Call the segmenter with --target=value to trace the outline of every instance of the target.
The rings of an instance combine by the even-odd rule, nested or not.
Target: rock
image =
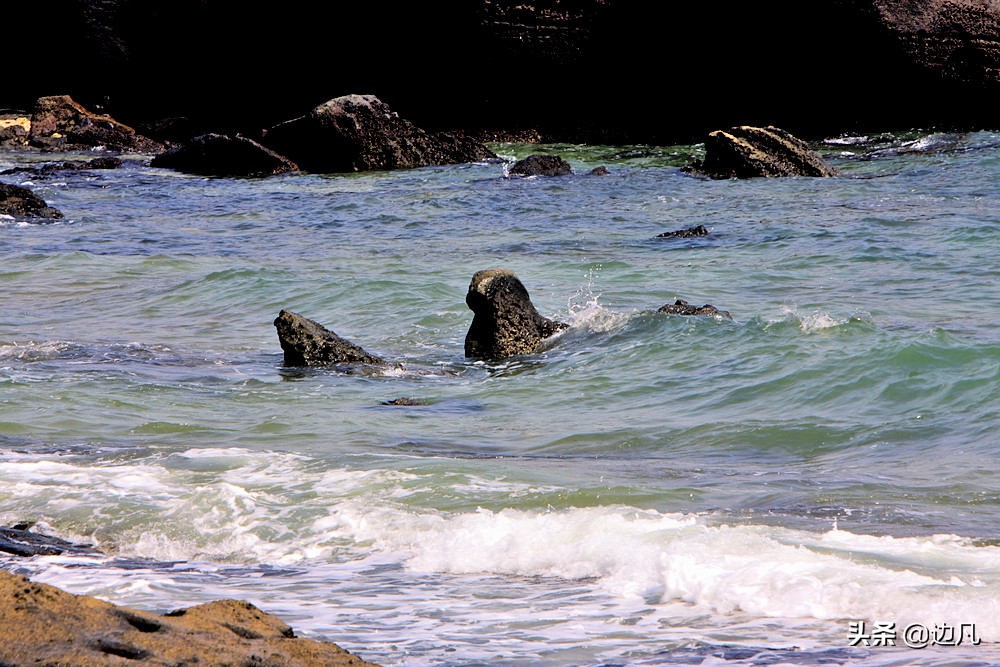
[[[0,146],[5,147],[18,147],[26,144],[31,125],[29,118],[23,116],[9,115],[7,116],[0,116]]]
[[[385,366],[389,364],[383,359],[367,352],[360,347],[344,339],[316,322],[289,311],[283,309],[274,321],[281,346],[284,352],[284,362],[286,366],[305,366],[348,365],[353,364]]]
[[[40,147],[70,149],[81,147],[104,147],[110,150],[155,153],[162,151],[163,145],[136,133],[134,129],[115,120],[109,116],[96,114],[86,109],[67,95],[38,97],[31,120],[31,128],[28,138],[32,144]]]
[[[495,360],[539,351],[544,340],[561,330],[567,328],[566,324],[545,318],[537,312],[525,287],[512,271],[504,269],[493,269],[476,272],[472,278],[466,298],[467,305],[475,314],[465,340],[465,356]]]
[[[592,169],[589,173],[589,175],[596,176],[605,176],[610,174],[609,170],[604,166],[599,166]]]
[[[54,537],[44,535],[30,531],[31,522],[0,529],[0,552],[22,557],[29,557],[39,555],[56,555],[67,553],[93,555],[95,551],[92,546],[77,544]]]
[[[657,235],[656,238],[687,238],[700,237],[709,235],[709,232],[705,226],[701,225],[664,233]]]
[[[291,161],[255,141],[240,135],[204,134],[190,140],[187,144],[173,148],[155,157],[150,166],[169,168],[188,173],[208,176],[237,177],[261,177],[297,171],[298,167]]]
[[[509,170],[509,176],[558,176],[572,174],[571,166],[559,156],[533,154],[514,163]]]
[[[64,216],[56,209],[47,205],[45,201],[40,198],[27,188],[14,185],[0,184],[0,214],[10,215],[16,218],[27,218],[58,219]]]
[[[263,138],[265,145],[296,162],[304,169],[315,172],[343,172],[413,168],[431,165],[455,164],[492,159],[497,157],[482,144],[470,138],[441,133],[437,134],[426,132],[398,115],[390,107],[373,95],[349,95],[329,100],[307,114],[272,127]]]
[[[383,401],[382,400],[381,405],[388,406],[404,406],[408,407],[423,406],[429,405],[428,400],[406,397],[401,397],[399,398]]]
[[[248,602],[235,600],[221,600],[159,615],[119,606],[89,596],[73,595],[53,586],[32,582],[24,577],[0,570],[0,656],[0,663],[6,667],[24,667],[39,665],[71,665],[75,667],[106,667],[126,664],[141,667],[172,665],[204,665],[310,667],[376,667],[334,644],[296,637],[294,631],[280,619],[264,612]]]
[[[40,167],[16,167],[1,171],[0,175],[7,175],[17,173],[30,173],[37,176],[48,176],[60,171],[76,171],[95,170],[116,169],[122,165],[122,159],[108,156],[95,158],[88,161],[66,161],[59,163],[53,163],[45,164]]]
[[[836,175],[836,171],[826,163],[801,140],[778,128],[771,126],[764,128],[741,126],[726,131],[718,130],[709,134],[705,142],[706,155],[704,161],[691,166],[690,171],[716,179],[766,177],[799,176],[827,177]]]
[[[689,305],[685,300],[678,300],[673,304],[668,304],[661,307],[657,312],[676,315],[691,316],[698,316],[705,315],[722,317],[728,319],[733,319],[729,311],[719,310],[715,307],[709,304],[699,307]]]

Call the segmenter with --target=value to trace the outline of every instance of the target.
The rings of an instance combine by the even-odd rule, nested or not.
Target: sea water
[[[842,177],[709,181],[681,172],[701,147],[494,146],[507,159],[544,151],[568,158],[575,176],[507,179],[503,162],[352,175],[288,175],[262,179],[207,179],[152,168],[137,156],[119,170],[2,177],[31,187],[67,216],[53,225],[0,221],[0,525],[37,520],[36,531],[96,545],[101,555],[4,559],[2,567],[78,592],[158,613],[223,597],[245,599],[281,616],[305,636],[328,639],[382,665],[974,665],[1000,663],[1000,134],[916,135],[839,138],[819,147]],[[542,313],[572,325],[543,352],[494,363],[464,359],[462,343],[472,317],[463,300],[474,271],[512,268]],[[285,368],[272,321],[282,307],[301,313],[403,367],[374,375]],[[734,319],[668,316],[655,311],[676,298],[729,310]],[[5,152],[0,168],[38,161],[48,156]],[[655,238],[697,224],[711,231],[702,238]],[[586,175],[602,164],[610,176]],[[419,405],[384,405],[400,397]]]

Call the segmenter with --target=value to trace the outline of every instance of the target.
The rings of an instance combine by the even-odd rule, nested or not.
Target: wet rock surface
[[[282,310],[274,321],[280,344],[284,353],[284,362],[286,366],[314,366],[355,365],[388,366],[388,362],[380,357],[369,353],[359,346],[345,339],[314,321],[293,312]]]
[[[830,166],[802,140],[779,128],[771,126],[763,127],[740,126],[725,130],[718,130],[709,134],[705,141],[705,160],[690,167],[690,171],[715,179],[800,176],[823,177],[835,176],[837,172]]]
[[[47,177],[60,172],[71,171],[106,170],[119,168],[123,164],[121,159],[109,156],[96,158],[88,161],[67,161],[45,164],[39,167],[16,167],[1,171],[0,175],[6,175],[18,173],[28,173],[36,176]]]
[[[373,95],[349,95],[332,99],[316,107],[307,114],[272,127],[263,138],[263,143],[276,152],[287,157],[310,172],[347,172],[414,168],[433,165],[457,164],[492,159],[497,157],[481,143],[473,139],[452,134],[427,132],[395,113],[389,106]]]
[[[21,557],[29,557],[39,555],[57,555],[66,553],[77,554],[94,554],[95,550],[92,546],[77,544],[54,537],[31,531],[32,523],[24,523],[0,529],[0,552]]]
[[[150,166],[169,168],[188,173],[199,175],[229,177],[261,177],[297,171],[298,166],[283,156],[246,137],[209,133],[194,138],[184,145],[173,148],[155,157]]]
[[[545,176],[552,177],[572,174],[571,166],[559,156],[534,154],[514,163],[508,171],[511,176]]]
[[[473,277],[466,297],[466,303],[474,313],[474,318],[465,340],[465,357],[496,360],[539,351],[544,341],[560,330],[567,328],[566,324],[546,318],[536,310],[525,287],[512,271],[504,269],[491,269],[477,272]]]
[[[23,218],[50,220],[62,218],[63,214],[56,209],[50,206],[42,199],[29,189],[21,186],[5,184],[0,184],[0,214],[12,216],[16,219]]]
[[[733,319],[729,311],[720,310],[713,306],[708,304],[699,307],[690,305],[687,301],[678,299],[674,304],[668,304],[659,308],[657,312],[667,314],[687,316],[716,316],[728,319]]]
[[[315,667],[369,667],[373,665],[333,644],[296,637],[294,631],[281,620],[244,601],[222,600],[159,615],[119,606],[90,597],[73,595],[52,586],[32,582],[24,577],[0,569],[0,663],[6,667],[22,667],[41,665],[61,665],[77,667],[106,667],[125,664],[140,667],[184,665]]]
[[[163,150],[163,145],[139,134],[132,128],[108,116],[93,113],[76,102],[68,95],[40,97],[36,102],[28,137],[29,143],[37,147],[70,150],[86,147],[103,147],[110,150],[146,153],[157,153]]]
[[[656,238],[692,238],[708,236],[710,231],[703,225],[698,225],[693,227],[662,233],[656,236]]]

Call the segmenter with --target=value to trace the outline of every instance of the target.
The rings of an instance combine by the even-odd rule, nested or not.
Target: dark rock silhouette
[[[48,204],[29,189],[16,185],[0,184],[0,214],[10,215],[16,218],[37,218],[48,220],[62,218],[63,214]]]
[[[388,366],[385,360],[368,352],[312,320],[283,309],[274,321],[280,344],[284,353],[285,366],[365,365]]]
[[[491,269],[477,272],[472,278],[465,302],[475,314],[465,340],[465,357],[495,360],[539,351],[544,340],[561,330],[567,328],[566,324],[545,318],[537,312],[525,287],[513,272],[505,269]]]
[[[334,644],[296,637],[294,631],[280,619],[264,612],[248,602],[235,600],[220,600],[160,615],[114,605],[90,596],[73,595],[53,586],[33,582],[22,576],[0,570],[0,654],[0,663],[6,667],[25,667],[39,665],[72,665],[77,667],[123,665],[146,667],[169,665],[218,665],[310,667],[376,667]]]
[[[688,238],[708,236],[710,231],[703,225],[698,225],[693,227],[662,233],[656,236],[656,238]]]
[[[569,164],[559,156],[534,154],[514,163],[509,170],[509,176],[547,176],[551,177],[571,174],[572,170]]]
[[[253,140],[239,135],[233,136],[210,133],[195,137],[185,144],[171,149],[155,157],[150,166],[169,168],[191,174],[228,177],[261,177],[297,171],[298,167],[293,162]]]
[[[108,116],[96,114],[88,110],[67,95],[40,97],[35,104],[28,140],[33,145],[45,148],[60,148],[69,150],[81,147],[93,147],[102,146],[110,150],[149,153],[157,153],[163,150],[163,145],[137,133],[134,129]]]
[[[605,176],[610,174],[609,170],[604,166],[599,166],[592,169],[589,173],[589,175],[596,176]]]
[[[720,310],[713,306],[708,304],[699,307],[689,305],[687,301],[682,300],[678,300],[673,304],[668,304],[661,307],[657,312],[661,313],[686,316],[717,316],[729,319],[733,319],[729,311]]]
[[[345,172],[412,168],[433,165],[457,164],[492,159],[497,157],[481,143],[473,139],[452,134],[427,132],[395,113],[389,106],[373,95],[349,95],[330,100],[316,107],[307,114],[272,127],[263,138],[263,143],[280,154],[287,156],[304,169],[315,172]]]
[[[702,162],[691,167],[691,171],[717,179],[765,177],[800,176],[828,177],[836,175],[836,171],[822,160],[806,143],[783,130],[772,126],[764,128],[741,126],[725,130],[718,130],[709,134],[705,142],[706,156]]]
[[[0,175],[7,175],[17,173],[28,173],[42,177],[54,175],[59,172],[72,171],[106,170],[119,168],[122,164],[122,159],[108,156],[95,158],[88,161],[68,161],[45,164],[39,167],[16,167],[1,171]]]

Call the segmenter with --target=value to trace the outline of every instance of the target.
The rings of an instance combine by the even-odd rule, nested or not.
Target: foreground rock
[[[32,523],[25,523],[0,529],[0,552],[21,557],[29,557],[39,555],[57,555],[66,553],[91,555],[96,552],[92,546],[72,543],[58,538],[30,531]]]
[[[16,167],[1,171],[0,175],[7,175],[17,173],[28,173],[43,177],[52,175],[58,172],[69,171],[105,170],[120,168],[123,160],[115,157],[101,157],[86,161],[68,161],[45,164],[39,167]]]
[[[235,177],[261,177],[297,171],[298,166],[283,156],[248,138],[239,135],[233,136],[210,133],[193,138],[186,144],[169,150],[153,159],[151,165],[155,167],[171,168],[187,173],[210,176]]]
[[[40,97],[36,102],[31,121],[28,139],[31,144],[38,147],[70,150],[82,147],[103,147],[109,150],[146,153],[158,153],[164,149],[161,144],[139,134],[132,128],[108,116],[92,113],[67,95]]]
[[[566,324],[545,318],[536,310],[525,287],[512,271],[504,269],[492,269],[477,272],[472,278],[465,302],[475,314],[465,340],[465,357],[496,360],[539,351],[544,340],[561,330],[567,328]]]
[[[282,621],[247,602],[232,600],[221,600],[160,615],[156,615],[118,606],[87,596],[72,595],[55,587],[30,581],[26,578],[0,570],[0,663],[6,667],[23,667],[39,665],[62,665],[80,667],[121,665],[150,666],[185,665],[315,667],[364,667],[372,665],[333,644],[295,637],[294,631]]]
[[[282,310],[274,322],[283,352],[285,366],[363,365],[388,366],[387,362],[383,359],[367,352],[362,348],[341,337],[316,322],[290,311]]]
[[[62,213],[50,206],[43,200],[27,188],[14,185],[0,184],[0,214],[21,218],[59,219],[63,217]]]
[[[287,156],[304,169],[316,172],[345,172],[412,168],[433,165],[457,164],[492,159],[497,157],[481,143],[473,139],[442,133],[430,133],[402,118],[374,95],[349,95],[330,100],[303,116],[284,122],[270,129],[264,139],[265,145],[282,155]]]
[[[572,174],[571,166],[559,156],[534,154],[514,163],[508,172],[512,176],[547,176],[552,177]]]
[[[730,312],[718,309],[712,305],[706,304],[700,307],[689,305],[687,301],[678,299],[674,304],[667,304],[658,309],[659,313],[687,316],[716,316],[728,319],[732,319]]]
[[[704,161],[690,167],[691,171],[716,179],[797,176],[828,177],[836,175],[836,171],[831,167],[804,142],[783,130],[772,126],[764,128],[741,126],[726,131],[718,130],[709,134],[705,142],[706,155]]]

